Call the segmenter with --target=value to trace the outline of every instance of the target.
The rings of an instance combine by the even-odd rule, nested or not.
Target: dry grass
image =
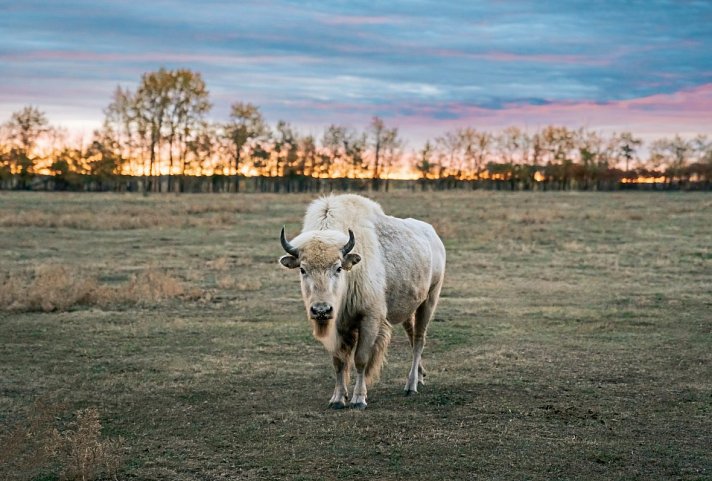
[[[128,281],[117,285],[108,285],[75,267],[69,267],[62,265],[42,264],[30,271],[22,271],[11,274],[5,274],[0,280],[0,310],[20,312],[59,312],[77,308],[94,306],[104,308],[127,306],[142,306],[155,305],[174,298],[195,299],[201,296],[200,288],[188,288],[185,283],[169,274],[153,268],[147,269],[131,276]]]
[[[81,199],[71,196],[65,196],[65,200],[54,205],[48,204],[41,209],[25,207],[20,211],[5,208],[0,214],[0,227],[17,228],[57,228],[87,230],[127,230],[161,228],[220,227],[236,225],[241,214],[254,212],[254,208],[247,203],[233,204],[205,198],[198,204],[187,202],[185,198],[174,196],[166,196],[159,201],[143,199],[139,197],[125,198],[127,201],[119,208],[109,203],[97,202],[96,197],[90,194],[89,199]],[[47,197],[46,193],[37,196]]]
[[[408,341],[397,326],[380,383],[370,390],[366,412],[331,412],[325,406],[334,384],[330,358],[310,336],[299,294],[299,275],[278,268],[280,226],[296,233],[311,195],[156,196],[0,193],[0,219],[21,219],[0,225],[0,432],[10,432],[38,398],[67,406],[53,420],[34,423],[55,426],[60,433],[77,431],[65,414],[95,406],[101,414],[103,441],[123,437],[125,461],[116,473],[119,479],[163,480],[326,479],[670,480],[697,481],[712,479],[712,375],[712,333],[709,314],[712,307],[712,235],[710,194],[422,192],[396,192],[374,196],[389,214],[428,220],[437,226],[449,252],[446,282],[424,355],[429,382],[415,398],[401,395],[410,362]],[[57,479],[65,469],[57,463],[44,471],[27,464],[28,456],[47,465],[46,451],[32,436],[24,451],[0,455],[28,467],[17,479]],[[44,218],[20,224],[31,210],[83,221],[52,224]]]
[[[75,270],[64,266],[52,265],[40,265],[31,272],[23,272],[12,274],[7,274],[0,281],[0,308],[13,311],[65,311],[76,305],[88,305],[94,303],[97,286],[95,280],[89,279]]]
[[[102,439],[99,413],[94,407],[77,411],[76,416],[67,429],[61,432],[55,430],[55,442],[53,455],[60,459],[60,479],[70,481],[88,481],[107,476],[116,479],[116,475],[123,461],[123,439]]]
[[[107,439],[102,437],[102,429],[99,413],[95,408],[79,409],[63,429],[59,427],[59,420],[65,408],[60,405],[39,401],[34,403],[24,419],[19,420],[0,437],[0,477],[6,481],[55,478],[52,473],[57,473],[60,481],[90,481],[109,478],[115,479],[124,458],[123,438]]]

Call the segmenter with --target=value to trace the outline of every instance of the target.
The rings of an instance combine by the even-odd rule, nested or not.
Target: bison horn
[[[343,256],[346,256],[354,247],[355,243],[355,239],[353,231],[350,229],[348,230],[349,234],[349,241],[342,247],[341,251]]]
[[[286,252],[294,257],[299,257],[298,249],[293,246],[286,240],[285,235],[285,227],[283,226],[281,230],[280,239],[282,246]]]

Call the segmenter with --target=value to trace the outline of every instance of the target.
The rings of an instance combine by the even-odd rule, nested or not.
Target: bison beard
[[[313,320],[311,320],[312,326],[312,332],[314,337],[322,343],[328,352],[335,352],[340,345],[340,341],[334,319],[327,320],[325,323]]]

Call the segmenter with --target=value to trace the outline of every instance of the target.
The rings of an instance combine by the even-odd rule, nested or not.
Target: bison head
[[[281,233],[281,244],[287,254],[280,258],[280,263],[285,267],[291,269],[300,268],[302,293],[308,317],[314,324],[316,336],[320,337],[319,332],[325,331],[331,320],[339,314],[345,296],[347,284],[347,272],[362,259],[358,254],[351,252],[355,245],[355,237],[350,228],[348,239],[344,233],[334,230],[312,231],[304,232],[290,242],[286,240],[283,226]]]

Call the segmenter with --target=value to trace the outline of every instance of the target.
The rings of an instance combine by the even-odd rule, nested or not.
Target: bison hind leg
[[[415,313],[413,325],[409,334],[413,351],[413,360],[405,390],[406,395],[417,393],[418,384],[424,384],[425,370],[422,364],[422,355],[425,344],[426,334],[428,325],[433,315],[438,302],[441,285],[441,281],[432,288],[428,297],[417,309]]]
[[[411,348],[414,348],[415,338],[414,328],[415,320],[414,314],[410,319],[403,323],[404,330],[406,331],[410,344]],[[423,364],[422,357],[418,365],[418,385],[425,385],[424,377],[426,376],[426,371]]]

